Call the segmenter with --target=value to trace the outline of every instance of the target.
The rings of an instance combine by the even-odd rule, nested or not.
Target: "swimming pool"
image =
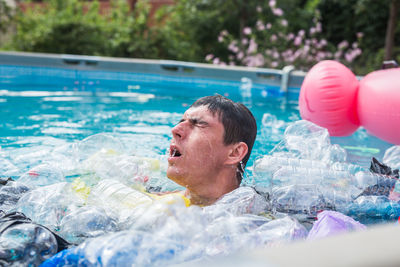
[[[21,139],[25,139],[25,145],[29,147],[29,139],[42,139],[47,136],[67,142],[79,140],[97,133],[130,133],[139,136],[146,133],[150,136],[160,135],[162,141],[149,150],[159,152],[167,147],[171,128],[191,103],[199,97],[217,93],[245,103],[255,115],[258,126],[258,135],[251,162],[258,156],[268,153],[281,139],[284,130],[289,122],[301,119],[299,115],[297,99],[304,74],[290,76],[291,81],[286,92],[281,90],[283,75],[275,70],[245,69],[226,69],[222,68],[206,69],[200,64],[165,61],[149,61],[144,63],[103,60],[96,57],[44,55],[2,52],[1,56],[0,75],[0,88],[1,120],[0,131],[3,149],[15,145],[20,146]],[[391,145],[367,134],[365,130],[361,129],[352,136],[343,138],[332,138],[332,142],[340,144],[348,150],[351,161],[365,165],[370,163],[365,158],[372,156],[382,158],[384,151]],[[138,69],[142,72],[131,72]],[[222,76],[217,79],[216,75]]]
[[[249,162],[245,183],[260,188],[272,186],[266,176],[253,174],[255,160],[275,152],[286,153],[287,146],[283,143],[285,130],[300,118],[296,101],[302,76],[293,76],[287,90],[281,91],[282,73],[272,70],[230,69],[175,62],[114,62],[109,59],[89,57],[49,56],[30,54],[5,54],[0,67],[0,139],[1,175],[24,179],[38,177],[47,183],[66,182],[74,184],[72,188],[81,194],[89,194],[86,189],[100,180],[116,176],[124,178],[127,171],[136,171],[138,181],[146,176],[150,179],[146,187],[163,191],[180,188],[165,178],[166,159],[172,127],[179,121],[183,113],[198,97],[218,93],[247,105],[254,114],[258,125],[257,139]],[[138,256],[138,262],[159,263],[159,257],[166,261],[179,262],[232,252],[246,246],[253,247],[268,243],[273,239],[259,240],[254,231],[247,230],[267,224],[271,218],[222,216],[214,210],[208,213],[213,219],[204,223],[196,210],[185,213],[179,208],[167,211],[178,214],[170,226],[161,227],[162,231],[136,224],[127,226],[128,217],[119,216],[110,225],[116,225],[112,230],[84,228],[69,236],[70,231],[77,223],[66,215],[74,214],[80,218],[79,208],[86,202],[72,201],[75,206],[61,208],[50,204],[61,195],[47,195],[39,189],[47,184],[38,180],[36,195],[44,194],[42,203],[31,194],[18,205],[18,210],[29,214],[33,220],[62,233],[66,239],[79,243],[89,237],[100,236],[108,232],[135,227],[136,234],[126,246],[135,247],[136,242],[145,248],[149,262]],[[348,153],[346,163],[368,168],[372,156],[382,159],[385,152],[391,145],[369,135],[364,129],[360,129],[350,137],[324,139],[323,133],[315,138],[315,142],[301,144],[303,151],[315,151],[333,147],[327,141],[338,145]],[[280,237],[286,241],[305,236],[305,230],[289,221],[283,221],[281,225],[289,225],[297,234]],[[189,250],[181,244],[189,241],[180,235],[206,233],[204,238],[190,239],[193,245]],[[169,241],[174,240],[173,248],[168,247],[162,239],[168,231],[175,232],[168,227],[184,227],[175,235],[167,234]],[[100,242],[117,244],[127,232],[118,232],[114,240],[105,235]],[[199,226],[182,226],[179,220],[200,221]],[[317,207],[312,202],[307,215],[315,213]],[[143,240],[162,243],[162,247],[146,244]],[[197,248],[196,244],[203,246],[209,242],[213,243],[209,249]],[[34,207],[39,203],[51,206],[44,210]],[[134,71],[128,71],[120,65],[128,64]],[[50,191],[61,192],[66,189],[53,187]],[[144,216],[146,223],[159,223]],[[84,231],[89,232],[94,236],[81,236]],[[93,244],[88,243],[83,250],[88,251]],[[174,261],[174,254],[185,255]],[[129,160],[136,160],[136,164],[124,164]],[[358,206],[353,209],[345,207],[351,215]],[[217,220],[226,220],[226,224],[216,224]],[[338,196],[335,202],[339,208],[341,200]],[[342,183],[332,183],[339,188],[344,187]],[[367,215],[374,215],[374,210],[368,210]],[[265,228],[261,232],[272,234]],[[158,256],[152,259],[152,251]],[[312,174],[300,173],[306,177]],[[302,192],[312,192],[307,188]],[[296,139],[301,143],[305,139]],[[162,253],[155,253],[158,248]],[[137,181],[129,181],[130,185]],[[123,250],[122,244],[118,249]]]

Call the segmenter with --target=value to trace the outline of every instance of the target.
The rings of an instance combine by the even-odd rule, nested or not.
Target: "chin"
[[[181,181],[183,181],[183,177],[181,177],[176,171],[170,170],[168,167],[167,172],[167,176],[169,179],[182,186],[184,186],[184,183]]]

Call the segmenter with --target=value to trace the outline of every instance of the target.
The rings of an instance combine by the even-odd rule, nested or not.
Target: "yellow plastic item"
[[[167,193],[163,195],[159,195],[148,193],[153,199],[158,200],[171,205],[183,200],[184,203],[186,207],[189,207],[191,204],[190,200],[181,193],[179,192],[176,192],[172,193]]]
[[[72,189],[81,197],[86,201],[91,193],[97,194],[100,197],[106,197],[110,201],[120,203],[120,205],[131,208],[141,205],[146,205],[150,204],[154,201],[160,202],[171,205],[184,201],[183,202],[187,208],[191,205],[190,199],[186,197],[180,192],[167,193],[163,195],[159,195],[145,192],[144,187],[140,187],[134,188],[126,186],[119,182],[114,180],[102,180],[95,186],[93,190],[88,186],[85,183],[79,176],[71,184]]]
[[[84,181],[82,181],[80,177],[79,177],[75,179],[71,184],[72,189],[81,197],[86,200],[87,200],[88,197],[90,193],[90,188],[87,186],[86,185]]]

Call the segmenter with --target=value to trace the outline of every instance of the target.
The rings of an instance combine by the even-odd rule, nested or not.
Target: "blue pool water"
[[[257,139],[248,166],[258,157],[267,154],[282,138],[283,132],[289,123],[300,119],[297,102],[280,97],[276,87],[263,87],[253,84],[249,95],[243,93],[243,83],[225,82],[204,79],[198,80],[188,80],[152,75],[113,74],[113,78],[121,78],[121,80],[99,80],[107,76],[107,72],[86,72],[85,78],[76,79],[80,72],[73,74],[60,69],[38,69],[32,79],[32,70],[28,71],[25,67],[3,66],[0,87],[0,145],[3,153],[7,153],[11,158],[13,154],[25,153],[30,147],[34,150],[44,146],[48,147],[77,141],[98,133],[108,133],[116,135],[128,135],[137,140],[130,144],[132,150],[141,150],[152,156],[165,155],[170,139],[170,129],[177,123],[184,112],[198,97],[218,93],[246,104],[254,114],[258,127]],[[381,159],[384,152],[391,145],[370,135],[360,128],[356,133],[349,137],[331,138],[332,143],[338,143],[348,151],[349,161],[367,166],[372,155]],[[24,171],[28,168],[33,166],[24,166]],[[54,75],[60,75],[59,79]]]

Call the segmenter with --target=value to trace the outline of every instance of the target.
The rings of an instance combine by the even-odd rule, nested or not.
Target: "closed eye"
[[[196,126],[205,127],[209,126],[209,122],[208,124],[207,122],[197,118],[191,118],[189,119],[181,119],[178,124],[179,124],[186,121],[187,120],[189,121],[192,126]]]
[[[207,122],[200,119],[194,118],[190,119],[189,118],[190,123],[194,126],[196,126],[205,127],[209,125]]]

